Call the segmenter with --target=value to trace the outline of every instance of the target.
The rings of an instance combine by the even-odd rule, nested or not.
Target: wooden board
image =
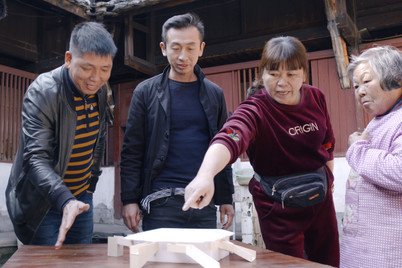
[[[149,258],[149,261],[158,262],[189,263],[199,263],[199,260],[194,256],[208,255],[211,259],[211,263],[213,260],[217,261],[229,255],[228,251],[219,247],[221,241],[229,241],[229,238],[234,234],[232,232],[221,229],[191,229],[169,228],[162,228],[128,235],[125,239],[133,242],[134,245],[139,245],[145,243],[158,243],[159,249],[154,255]]]

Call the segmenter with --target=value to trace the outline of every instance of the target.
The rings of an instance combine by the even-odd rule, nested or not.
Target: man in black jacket
[[[220,220],[225,230],[231,226],[234,215],[232,203],[233,184],[231,168],[228,167],[215,177],[216,194],[213,203],[201,210],[182,211],[184,189],[195,176],[211,139],[223,125],[227,118],[226,105],[222,89],[207,79],[197,64],[198,58],[202,55],[205,44],[203,40],[205,27],[196,15],[188,13],[172,17],[165,22],[162,29],[162,41],[160,45],[163,55],[167,57],[169,65],[162,73],[139,84],[134,91],[130,107],[121,157],[121,182],[123,209],[122,213],[125,224],[134,232],[138,232],[143,211],[142,230],[148,230],[159,228],[216,228],[217,222],[215,205],[220,205]]]
[[[6,192],[7,208],[17,236],[24,244],[55,245],[56,249],[61,247],[63,243],[91,243],[93,230],[92,195],[100,174],[100,162],[103,157],[106,116],[106,85],[111,73],[113,58],[117,50],[112,38],[103,25],[95,22],[85,22],[77,25],[71,35],[69,49],[65,54],[65,65],[41,75],[29,86],[23,101],[22,116],[22,126],[18,151],[11,172]]]

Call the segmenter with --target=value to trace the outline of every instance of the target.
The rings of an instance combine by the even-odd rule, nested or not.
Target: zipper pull
[[[88,106],[87,102],[87,98],[85,96],[83,97],[84,101],[84,105],[85,115],[85,119],[86,123],[85,124],[87,129],[89,125],[88,122],[88,114],[87,107],[88,109],[87,105]]]
[[[273,196],[274,195],[276,190],[275,187],[275,186],[272,187],[272,191],[271,195]]]

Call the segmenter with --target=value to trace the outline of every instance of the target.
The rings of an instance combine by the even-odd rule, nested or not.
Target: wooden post
[[[328,23],[327,27],[330,33],[331,37],[332,45],[335,56],[337,67],[338,75],[340,83],[342,89],[346,89],[350,88],[350,81],[347,74],[347,66],[349,63],[347,49],[346,44],[344,40],[340,35],[337,25],[336,17],[339,12],[340,5],[338,0],[325,0],[326,15],[327,17]]]

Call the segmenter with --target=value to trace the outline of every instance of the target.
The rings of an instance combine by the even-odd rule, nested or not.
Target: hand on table
[[[90,208],[90,205],[77,200],[70,200],[65,206],[63,210],[63,215],[61,224],[59,230],[57,241],[55,245],[55,249],[59,249],[61,248],[64,241],[67,233],[73,224],[77,216],[82,213],[86,211]]]

